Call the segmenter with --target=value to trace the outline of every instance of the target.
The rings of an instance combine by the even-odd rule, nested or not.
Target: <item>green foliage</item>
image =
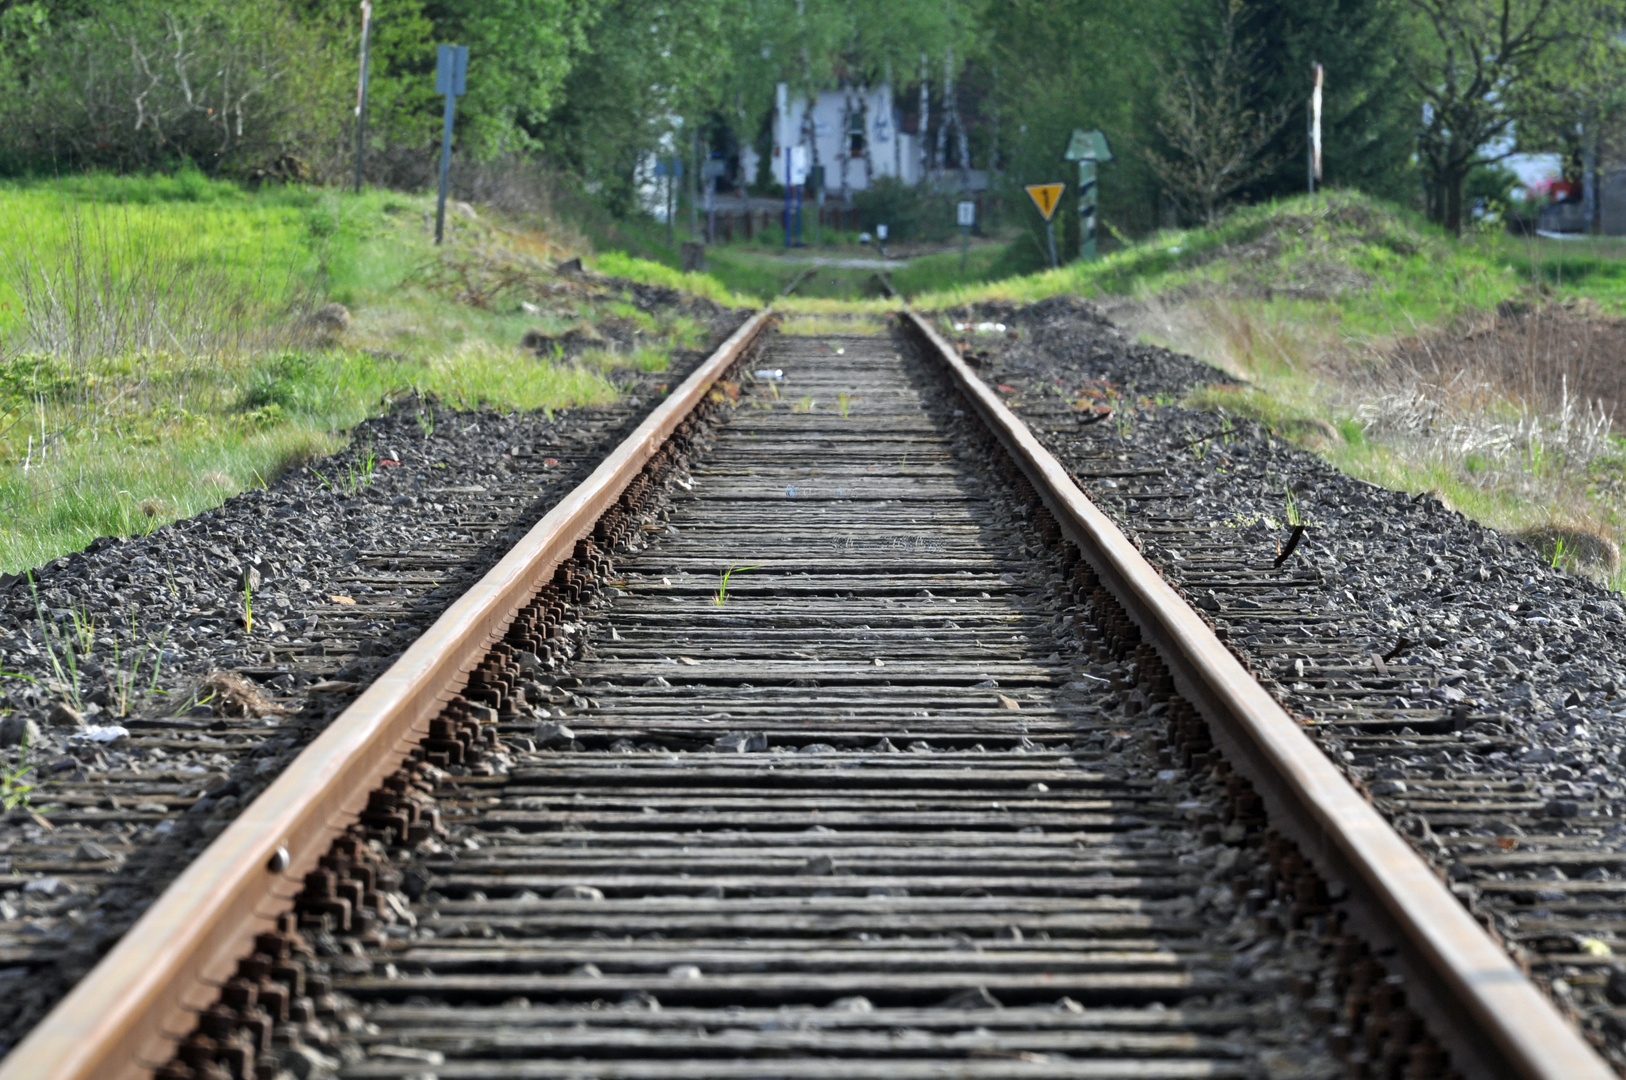
[[[958,235],[955,216],[955,205],[959,198],[958,192],[926,190],[906,185],[891,177],[883,177],[868,189],[853,193],[853,204],[858,207],[862,228],[873,231],[878,224],[888,225],[889,241],[927,240],[942,241]]]
[[[1021,185],[1065,181],[1068,186],[1055,215],[1059,251],[1065,259],[1077,252],[1076,166],[1061,160],[1072,129],[1095,126],[1107,133],[1117,160],[1100,168],[1098,212],[1102,220],[1128,232],[1148,232],[1158,224],[1157,179],[1139,151],[1147,122],[1143,107],[1155,90],[1166,44],[1174,39],[1178,13],[1170,3],[1123,4],[1097,0],[993,0],[984,15],[987,62],[999,72],[997,96],[1002,147],[1008,185],[1003,195],[1023,233],[1040,252],[1045,250],[1043,218],[1030,205]]]
[[[1524,282],[1509,251],[1460,243],[1418,219],[1416,214],[1350,193],[1338,192],[1240,208],[1213,227],[1164,232],[1091,263],[1074,263],[1022,277],[948,289],[914,299],[918,307],[941,308],[992,297],[1029,301],[1064,292],[1088,296],[1159,293],[1182,288],[1197,296],[1240,289],[1281,298],[1265,301],[1273,310],[1301,313],[1307,320],[1327,302],[1337,302],[1339,325],[1349,333],[1394,334],[1491,306],[1516,294]],[[1321,281],[1320,292],[1306,296],[1302,281]]]
[[[539,152],[571,177],[569,201],[587,214],[636,219],[651,153],[676,154],[690,165],[681,201],[692,200],[699,157],[757,146],[765,193],[779,182],[768,168],[775,85],[786,82],[794,93],[889,81],[907,128],[922,78],[930,91],[933,142],[944,114],[944,76],[954,75],[976,169],[988,168],[1023,239],[1008,249],[1005,269],[1031,268],[1044,254],[1043,225],[1020,192],[1022,184],[1062,180],[1069,185],[1055,220],[1063,259],[1077,252],[1076,169],[1060,155],[1074,127],[1101,127],[1118,153],[1100,172],[1100,219],[1106,229],[1139,236],[1175,221],[1170,178],[1147,154],[1168,148],[1151,103],[1212,48],[1216,12],[1233,12],[1251,46],[1232,83],[1204,93],[1234,95],[1251,116],[1289,118],[1253,158],[1258,176],[1241,194],[1253,202],[1301,190],[1307,141],[1302,117],[1313,60],[1327,65],[1324,117],[1326,182],[1408,202],[1425,172],[1432,216],[1456,227],[1463,188],[1484,148],[1515,128],[1522,147],[1577,153],[1592,133],[1619,124],[1625,56],[1612,32],[1626,21],[1626,0],[1165,0],[1128,5],[1103,0],[710,0],[394,0],[376,5],[372,35],[368,175],[408,189],[425,183],[438,139],[441,105],[432,88],[436,44],[457,41],[470,47],[469,93],[459,102],[455,149],[465,163]],[[154,174],[112,193],[96,175],[63,188],[102,203],[226,205],[246,197],[213,178],[330,182],[347,176],[353,146],[358,14],[353,0],[0,0],[0,175],[76,174],[87,166]],[[860,197],[867,225],[886,220],[898,238],[946,236],[952,229],[936,200],[875,188]],[[672,262],[647,237],[597,224],[586,231],[607,245]],[[325,210],[308,219],[318,238],[346,234]],[[295,188],[287,205],[318,197]]]
[[[672,5],[642,0],[609,0],[592,27],[584,53],[577,60],[557,108],[548,117],[541,134],[552,155],[594,188],[612,211],[623,216],[634,208],[638,167],[643,156],[660,150],[663,137],[674,138],[666,153],[675,149],[692,164],[691,134],[705,115],[735,56],[716,45],[738,31],[726,21],[735,4],[712,2]],[[671,127],[672,116],[687,117],[687,129]]]
[[[1292,117],[1265,152],[1276,164],[1269,177],[1251,189],[1253,199],[1294,195],[1306,189],[1308,141],[1303,105],[1310,95],[1312,63],[1322,62],[1326,73],[1323,97],[1323,182],[1330,187],[1355,188],[1386,199],[1409,200],[1417,186],[1411,159],[1419,102],[1417,92],[1402,76],[1409,43],[1403,5],[1392,0],[1250,0],[1244,5],[1243,24],[1259,46],[1259,64],[1251,91],[1259,102],[1292,102]]]
[[[255,421],[264,427],[264,418],[281,419],[293,412],[312,412],[323,406],[323,390],[318,381],[322,362],[309,352],[287,351],[255,365],[250,374],[239,404],[241,410],[263,419]]]
[[[343,66],[332,52],[338,45],[285,3],[238,4],[228,0],[191,0],[177,5],[154,0],[87,0],[75,5],[28,4],[10,9],[0,30],[0,148],[0,168],[13,172],[102,165],[123,169],[174,168],[193,161],[211,172],[272,164],[290,143],[311,143],[313,123],[336,130],[343,127]]]
[[[1517,174],[1500,164],[1489,164],[1476,167],[1469,172],[1464,183],[1464,203],[1470,208],[1481,206],[1488,216],[1497,221],[1503,221],[1512,205],[1511,191],[1520,183]]]
[[[0,15],[0,169],[14,174],[99,165],[125,170],[199,167],[207,172],[298,179],[345,175],[354,138],[352,104],[358,71],[359,14],[353,0],[274,0],[248,5],[225,0],[87,0],[79,4],[14,3]],[[455,41],[469,46],[473,58],[468,95],[459,103],[459,149],[476,159],[534,146],[600,5],[587,0],[393,0],[377,5],[371,44],[369,142],[374,154],[427,149],[438,141],[440,109],[432,81],[436,42]]]
[[[219,500],[345,444],[341,433],[410,389],[455,408],[554,408],[613,400],[617,390],[605,374],[612,366],[659,367],[662,342],[691,348],[700,329],[685,319],[648,326],[646,352],[587,365],[548,365],[514,346],[532,320],[513,307],[488,312],[418,283],[417,271],[436,254],[422,228],[426,199],[369,191],[359,198],[269,187],[254,193],[204,178],[89,176],[0,187],[0,569],[32,567],[104,535],[132,536],[219,504]],[[65,271],[65,305],[102,306],[103,322],[126,324],[165,286],[199,299],[190,312],[224,312],[233,326],[260,326],[264,333],[167,340],[164,348],[135,348],[118,335],[29,347],[47,310],[19,303],[18,278],[29,260]],[[357,305],[357,318],[338,348],[320,349],[300,339],[301,315],[287,306],[324,278]],[[478,236],[484,259],[498,249],[495,231]],[[441,255],[469,258],[454,242]],[[77,234],[84,262],[73,262]],[[353,482],[367,482],[364,463]]]
[[[587,0],[424,0],[422,10],[431,23],[437,40],[465,44],[471,52],[467,95],[459,104],[461,119],[460,143],[478,159],[534,145],[559,97],[575,56],[587,48],[586,32],[599,16],[610,14],[600,5]],[[430,56],[423,63],[432,71],[433,60]]]
[[[35,786],[25,782],[25,777],[36,770],[29,760],[29,746],[26,736],[21,743],[18,760],[15,766],[0,767],[0,810],[8,811],[27,806]]]
[[[440,99],[433,92],[432,69],[437,41],[453,40],[437,34],[437,24],[426,14],[424,0],[391,0],[375,3],[369,51],[369,145],[375,152],[394,146],[419,147],[431,145],[438,136]],[[339,72],[352,88],[357,76],[357,44],[360,28],[359,5],[351,0],[305,0],[308,21],[316,27],[323,41],[331,42]],[[331,131],[329,137],[344,143],[333,150],[350,149],[347,137],[354,137],[347,121]]]
[[[1473,168],[1499,159],[1498,147],[1511,134],[1531,75],[1556,62],[1583,27],[1611,34],[1625,14],[1615,0],[1594,4],[1564,4],[1546,0],[1411,0],[1410,41],[1405,74],[1427,108],[1416,146],[1425,174],[1429,217],[1459,234],[1465,221],[1464,182]],[[1595,21],[1606,8],[1612,20]]]

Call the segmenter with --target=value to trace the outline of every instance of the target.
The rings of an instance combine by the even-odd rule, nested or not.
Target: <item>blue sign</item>
[[[465,45],[439,45],[436,72],[436,94],[451,96],[463,96],[466,92],[466,79],[468,59],[468,50]]]

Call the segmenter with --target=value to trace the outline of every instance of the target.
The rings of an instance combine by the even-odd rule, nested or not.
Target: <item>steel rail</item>
[[[1171,669],[1178,691],[1210,721],[1215,742],[1264,799],[1273,827],[1300,845],[1348,913],[1352,928],[1404,976],[1407,1005],[1421,1013],[1461,1074],[1477,1078],[1516,1077],[1522,1080],[1606,1080],[1616,1075],[1465,909],[1446,886],[1365,799],[1108,517],[1087,498],[1056,459],[920,314],[905,310],[902,320],[944,365],[953,381],[1028,478],[1060,525]]]
[[[485,652],[505,631],[515,612],[532,597],[729,367],[742,357],[769,323],[772,309],[764,309],[746,322],[664,400],[610,455],[420,637],[275,780],[163,893],[112,949],[0,1064],[0,1080],[87,1080],[147,1076],[170,1057],[241,957],[251,952],[254,935],[271,929],[334,838],[356,819],[371,792],[404,761],[432,718],[463,686]]]

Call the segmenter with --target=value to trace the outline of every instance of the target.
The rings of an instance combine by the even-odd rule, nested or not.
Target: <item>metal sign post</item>
[[[810,154],[807,146],[800,144],[788,148],[786,173],[787,177],[786,234],[785,239],[787,248],[802,246],[802,217],[804,188],[808,178]]]
[[[1029,185],[1024,188],[1044,218],[1051,268],[1055,269],[1058,265],[1055,243],[1052,218],[1065,187],[1063,183]]]
[[[968,256],[969,233],[975,222],[976,203],[971,200],[963,200],[957,203],[957,221],[962,233],[962,257],[961,264],[962,274],[967,270]]]
[[[806,186],[814,196],[816,205],[814,216],[815,221],[814,238],[815,247],[822,242],[822,215],[826,202],[825,168],[822,164],[812,166],[808,173]]]
[[[440,165],[435,240],[437,245],[443,242],[445,210],[448,192],[450,162],[456,97],[465,93],[468,51],[465,45],[440,45],[438,52],[436,74],[436,92],[445,95],[443,141]]]
[[[357,131],[355,177],[355,193],[360,194],[363,182],[363,158],[366,139],[366,131],[370,61],[370,31],[372,15],[372,0],[361,0],[360,6],[361,14],[360,55],[358,93],[356,109],[357,119]]]
[[[1080,259],[1086,261],[1093,260],[1096,254],[1098,165],[1114,159],[1104,133],[1097,129],[1075,129],[1064,156],[1066,160],[1078,161],[1079,170],[1078,208],[1080,229]]]
[[[707,218],[706,239],[708,243],[714,243],[716,234],[716,200],[718,181],[727,174],[727,163],[721,159],[711,156],[702,167],[701,176],[705,183],[705,207]]]

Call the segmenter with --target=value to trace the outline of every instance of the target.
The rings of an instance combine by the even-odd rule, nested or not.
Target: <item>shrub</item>
[[[163,7],[141,1],[99,6],[95,14],[77,17],[59,11],[25,47],[12,41],[0,54],[0,134],[0,166],[13,173],[99,165],[127,170],[169,168],[193,161],[211,172],[244,172],[276,162],[291,146],[310,143],[318,130],[331,140],[345,128],[340,65],[313,26],[298,20],[284,4],[238,4],[215,0]]]
[[[320,362],[309,353],[290,351],[274,356],[254,369],[239,402],[239,408],[253,416],[281,418],[286,412],[311,411],[320,405],[323,396],[320,381],[322,371]]]
[[[893,177],[881,177],[871,187],[854,193],[852,197],[853,204],[858,208],[862,228],[873,231],[878,224],[887,224],[890,239],[943,241],[957,234],[955,205],[959,200],[959,194],[905,185]]]

